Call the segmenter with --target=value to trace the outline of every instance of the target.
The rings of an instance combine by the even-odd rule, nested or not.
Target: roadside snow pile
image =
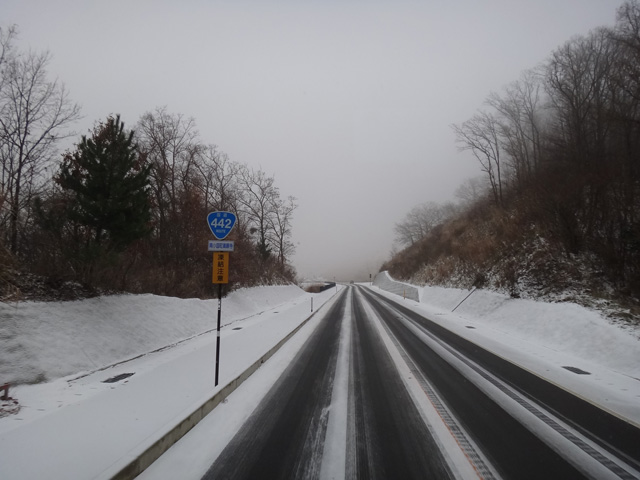
[[[548,303],[540,301],[511,298],[507,295],[480,289],[474,290],[429,286],[419,287],[420,303],[443,312],[447,312],[458,317],[506,334],[516,341],[523,341],[574,356],[635,378],[640,379],[640,328],[627,325],[614,324],[598,312],[573,303]],[[377,275],[386,277],[384,283],[395,282],[385,271]]]
[[[68,302],[31,302],[0,304],[0,384],[7,382],[18,384],[43,382],[68,375],[92,370],[157,349],[215,328],[217,317],[218,300],[181,299],[151,295],[115,295]],[[222,300],[222,323],[227,324],[309,295],[297,287],[292,285],[250,288],[235,291]]]
[[[547,303],[539,301],[509,298],[509,296],[484,290],[476,290],[470,295],[470,290],[463,290],[428,286],[421,289],[421,302],[450,311],[455,308],[455,314],[462,317],[475,320],[491,328],[508,334],[516,338],[540,345],[553,350],[560,351],[635,377],[640,379],[640,342],[637,337],[639,331],[614,325],[597,312],[573,303]],[[455,307],[464,300],[458,308]]]

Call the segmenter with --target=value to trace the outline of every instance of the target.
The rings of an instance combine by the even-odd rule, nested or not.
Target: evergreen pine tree
[[[87,248],[97,253],[101,251],[121,251],[132,242],[149,234],[150,229],[149,173],[151,168],[139,152],[133,139],[134,131],[126,132],[118,114],[95,127],[91,138],[83,136],[75,151],[65,154],[56,181],[65,192],[73,197],[68,213],[69,220],[87,229]]]

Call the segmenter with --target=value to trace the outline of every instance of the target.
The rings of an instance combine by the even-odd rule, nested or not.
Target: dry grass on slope
[[[399,253],[383,266],[394,278],[418,285],[436,285],[459,288],[483,288],[507,294],[515,298],[527,298],[554,302],[571,301],[602,311],[612,318],[632,322],[640,322],[640,301],[627,293],[607,273],[607,267],[602,259],[590,252],[568,253],[552,232],[515,210],[507,211],[485,205],[477,206],[431,231],[429,235]]]

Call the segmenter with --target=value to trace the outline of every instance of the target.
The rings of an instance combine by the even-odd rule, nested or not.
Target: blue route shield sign
[[[217,240],[223,240],[229,234],[236,222],[237,217],[234,213],[223,211],[219,211],[215,212],[208,213],[207,219],[209,227]]]

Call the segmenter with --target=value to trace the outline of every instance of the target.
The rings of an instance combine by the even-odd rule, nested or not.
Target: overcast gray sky
[[[293,235],[298,250],[292,261],[300,276],[348,279],[369,278],[389,256],[394,237],[393,228],[413,206],[428,201],[452,201],[455,189],[467,178],[481,174],[470,154],[457,152],[451,124],[466,121],[491,93],[520,77],[521,72],[543,62],[554,49],[577,34],[585,34],[594,27],[613,24],[620,0],[433,0],[411,1],[342,0],[256,1],[177,0],[173,1],[1,0],[0,19],[2,26],[19,25],[19,47],[51,51],[54,57],[49,72],[65,83],[73,100],[81,104],[84,117],[74,128],[84,134],[96,122],[115,112],[132,128],[142,113],[165,105],[169,112],[195,118],[203,142],[217,144],[232,160],[258,167],[274,177],[283,197],[294,195],[298,200]]]

